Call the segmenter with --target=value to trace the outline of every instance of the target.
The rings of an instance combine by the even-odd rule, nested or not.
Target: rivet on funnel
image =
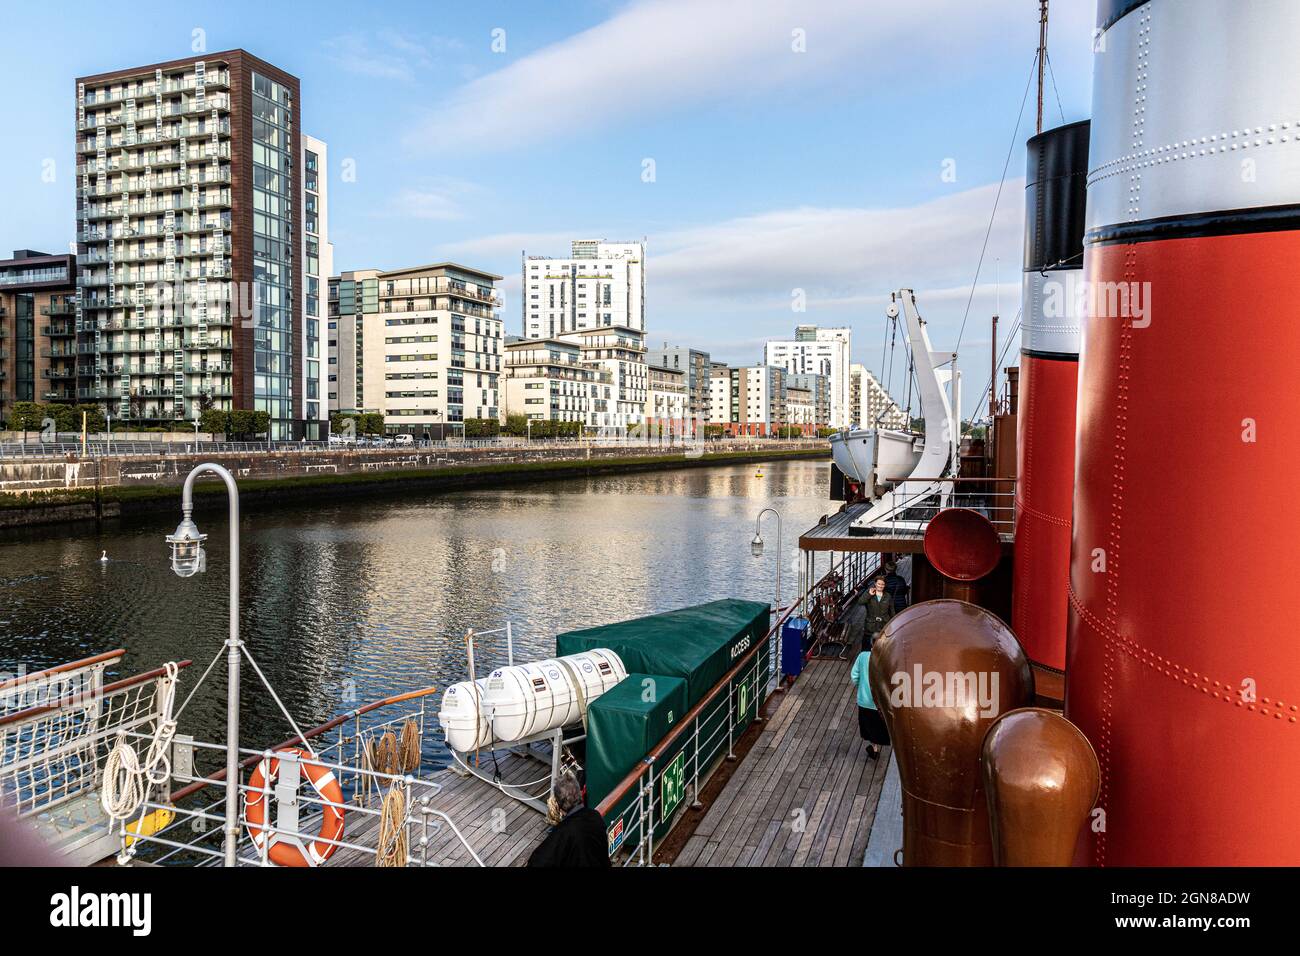
[[[963,508],[949,508],[939,512],[928,524],[924,538],[924,553],[936,570],[949,579],[962,582],[972,582],[984,577],[994,570],[1000,560],[1002,548],[997,531],[987,518],[974,510]]]

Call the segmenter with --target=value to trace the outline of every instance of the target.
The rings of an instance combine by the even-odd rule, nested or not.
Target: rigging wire
[[[1050,53],[1044,50],[1044,60],[1047,67],[1058,106],[1058,111],[1060,114],[1063,126],[1065,122],[1065,117],[1060,97],[1051,62]]]
[[[1038,53],[1036,49],[1032,62],[1022,101],[1006,158],[1002,175],[995,197],[995,201],[989,220],[962,322],[954,351],[959,352],[962,339],[969,315],[982,266],[986,253],[1006,177],[1019,135],[1019,131],[1038,60]]]

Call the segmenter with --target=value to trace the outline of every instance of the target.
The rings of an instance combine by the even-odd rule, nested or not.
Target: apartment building
[[[77,78],[76,87],[79,346],[90,362],[80,397],[102,403],[114,417],[139,422],[171,422],[194,418],[204,407],[262,410],[270,414],[272,438],[287,439],[303,435],[304,389],[296,386],[304,333],[300,286],[303,273],[300,96],[297,78],[241,49]]]
[[[811,325],[801,325],[796,328],[794,339],[770,341],[765,344],[764,361],[766,365],[779,366],[791,374],[818,374],[827,377],[830,399],[830,427],[841,428],[850,424],[851,413],[849,403],[851,330],[847,328],[821,328]]]
[[[729,367],[715,363],[710,367],[710,404],[709,423],[721,425],[726,435],[767,436],[787,423],[787,385],[785,369],[773,366]]]
[[[330,413],[380,412],[380,393],[376,393],[374,407],[366,407],[363,394],[364,374],[362,341],[364,336],[366,315],[376,315],[379,310],[378,290],[380,272],[376,270],[352,270],[329,278],[327,321],[327,393]]]
[[[611,390],[608,374],[599,368],[582,364],[582,349],[576,344],[556,339],[516,339],[505,344],[505,368],[502,380],[502,416],[522,414],[533,420],[591,423],[593,416],[607,412]]]
[[[609,397],[605,411],[592,410],[588,427],[597,428],[627,429],[643,424],[648,390],[648,373],[645,358],[644,334],[638,330],[620,326],[603,326],[555,336],[559,340],[578,346],[582,362],[605,373],[609,386]]]
[[[814,373],[806,374],[787,374],[788,386],[807,390],[810,394],[813,406],[813,420],[818,428],[828,428],[831,416],[830,408],[831,404],[829,380],[827,376]]]
[[[7,418],[16,402],[75,403],[77,375],[75,257],[69,254],[53,255],[32,250],[15,250],[12,258],[0,261],[0,421]]]
[[[500,276],[449,262],[396,270],[356,270],[330,279],[328,342],[328,382],[331,408],[340,412],[368,412],[384,414],[386,432],[436,438],[463,434],[463,421],[468,418],[499,419],[499,380],[502,372],[503,324],[496,311],[499,301],[494,287]]]
[[[669,346],[666,342],[661,348],[648,348],[645,361],[651,366],[684,370],[688,397],[687,419],[689,436],[702,432],[702,424],[709,420],[709,381],[710,357],[707,352],[683,346]]]
[[[650,434],[669,436],[690,436],[695,434],[694,423],[690,416],[690,391],[687,384],[687,370],[647,363],[647,396],[645,408],[645,423]]]
[[[809,436],[815,435],[819,424],[816,419],[816,409],[813,393],[809,388],[787,383],[786,418],[786,426],[797,428],[802,435]]]
[[[522,265],[521,326],[524,338],[547,338],[602,327],[617,327],[645,333],[645,265],[644,244],[640,242],[610,242],[603,240],[574,240],[567,259],[525,255]]]
[[[907,415],[870,370],[855,362],[850,370],[850,394],[851,424],[862,427],[906,428],[908,424]]]
[[[333,273],[333,246],[329,239],[329,214],[327,174],[328,148],[324,142],[305,134],[302,138],[303,274],[302,302],[304,315],[300,370],[297,386],[304,398],[304,434],[307,439],[318,440],[328,437],[328,422],[330,411],[326,336],[328,283]]]

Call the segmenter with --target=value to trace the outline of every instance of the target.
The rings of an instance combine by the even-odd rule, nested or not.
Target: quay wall
[[[107,455],[81,459],[0,459],[0,528],[104,518],[179,508],[179,489],[188,473],[200,462],[210,461],[228,468],[239,484],[241,505],[254,508],[262,504],[363,495],[456,490],[630,472],[674,469],[786,459],[828,459],[828,447],[823,443],[760,441],[727,446],[725,451],[701,451],[700,447],[610,446],[399,449],[389,448],[303,451],[287,450],[149,456]],[[195,483],[195,510],[225,505],[224,485],[206,476]]]

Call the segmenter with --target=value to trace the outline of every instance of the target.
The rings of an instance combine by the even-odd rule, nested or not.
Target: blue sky
[[[0,0],[10,42],[0,60],[0,126],[8,134],[0,158],[0,248],[65,249],[74,232],[74,77],[189,55],[197,42],[213,52],[240,46],[301,78],[303,129],[330,143],[331,224],[336,269],[397,267],[450,258],[504,275],[506,331],[519,333],[519,254],[565,254],[569,238],[647,239],[648,339],[703,346],[719,360],[753,363],[764,339],[788,335],[797,322],[852,326],[855,360],[880,366],[884,308],[891,288],[914,287],[937,349],[955,346],[1037,41],[1037,0],[666,0],[440,3],[245,3],[154,5],[147,16],[108,16],[102,3],[67,3],[53,19],[48,8]],[[988,315],[1000,300],[1004,334],[1018,308],[1025,138],[1033,132],[1034,95],[1030,91],[961,348],[968,411],[988,378]],[[1050,41],[1055,87],[1048,85],[1046,125],[1086,118],[1090,102],[1091,0],[1057,0]],[[806,295],[806,312],[791,310],[796,288]],[[355,182],[339,177],[345,160],[355,169]]]

